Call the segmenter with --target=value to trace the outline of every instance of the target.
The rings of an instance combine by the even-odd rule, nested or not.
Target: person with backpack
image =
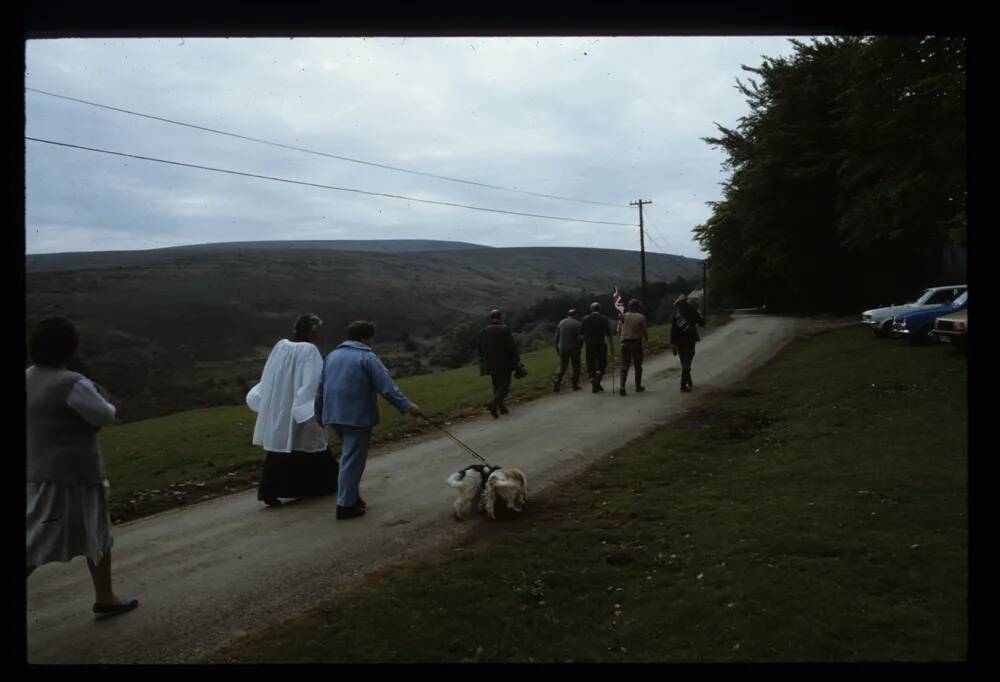
[[[706,323],[703,317],[694,306],[690,304],[686,296],[682,294],[676,299],[672,316],[670,340],[673,354],[680,357],[682,370],[681,379],[681,392],[688,392],[694,387],[691,378],[691,369],[693,358],[695,354],[695,344],[701,340],[697,329],[698,325],[704,327]]]

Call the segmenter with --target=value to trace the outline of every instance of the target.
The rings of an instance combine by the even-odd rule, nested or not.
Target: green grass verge
[[[368,579],[360,588],[280,625],[250,635],[216,652],[208,660],[251,662],[642,661],[759,661],[960,660],[966,656],[967,543],[966,500],[966,367],[961,357],[937,346],[915,348],[874,339],[854,327],[796,341],[787,352],[731,390],[708,397],[673,424],[630,443],[568,485],[532,498],[521,520],[483,525],[470,541],[441,557],[393,566]]]
[[[225,406],[178,413],[164,417],[135,422],[100,431],[100,443],[111,488],[111,515],[116,523],[133,519],[182,505],[253,487],[257,484],[263,453],[251,443],[256,416],[246,406]],[[426,414],[435,420],[448,421],[484,414],[484,403],[489,399],[490,378],[479,376],[477,365],[437,373],[403,378],[396,382],[406,395],[419,404]],[[522,358],[529,376],[513,382],[509,403],[514,405],[552,392],[552,378],[559,364],[555,352],[550,349],[523,354]],[[430,428],[425,424],[401,415],[384,401],[379,400],[381,422],[374,431],[373,442],[377,445],[426,432]],[[660,353],[667,348],[669,325],[660,325],[650,329],[650,353]],[[719,326],[730,321],[728,315],[710,317],[710,326]]]

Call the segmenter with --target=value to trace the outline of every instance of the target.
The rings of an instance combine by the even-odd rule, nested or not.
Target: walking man
[[[381,395],[402,413],[417,417],[423,416],[421,410],[405,396],[393,382],[388,371],[371,348],[376,326],[370,321],[353,321],[347,328],[347,339],[326,357],[319,389],[316,399],[315,413],[321,416],[322,423],[331,425],[343,442],[337,488],[336,518],[340,520],[358,517],[365,513],[366,505],[358,490],[366,464],[372,429],[379,421],[377,394]]]
[[[495,418],[509,412],[504,403],[510,389],[512,372],[520,362],[520,357],[510,328],[502,323],[502,312],[495,308],[489,315],[489,324],[479,333],[478,350],[481,366],[491,377],[493,396],[488,404],[489,413]]]
[[[580,374],[580,358],[582,345],[581,328],[581,323],[576,309],[570,309],[566,318],[560,321],[557,327],[555,338],[555,346],[560,359],[559,370],[554,385],[554,391],[559,393],[563,378],[569,364],[572,363],[573,372],[571,380],[573,391],[582,389],[579,384]]]
[[[620,376],[620,395],[625,396],[627,391],[625,387],[630,365],[634,363],[635,371],[635,392],[641,392],[645,390],[642,381],[643,342],[648,342],[648,330],[646,318],[640,311],[641,305],[638,299],[632,299],[628,302],[627,311],[623,314],[620,324],[620,329],[622,345],[622,366]]]
[[[682,294],[675,302],[671,323],[671,334],[670,339],[673,355],[679,355],[682,369],[680,391],[689,392],[693,387],[691,376],[691,368],[695,350],[695,344],[701,340],[696,325],[705,326],[705,320],[695,307],[691,305],[686,296]]]
[[[608,351],[610,346],[612,356],[614,352],[611,326],[608,319],[601,311],[601,305],[597,302],[593,302],[590,306],[591,312],[581,321],[581,334],[586,350],[586,359],[588,374],[591,380],[593,394],[604,390],[601,384],[604,375],[607,369]]]

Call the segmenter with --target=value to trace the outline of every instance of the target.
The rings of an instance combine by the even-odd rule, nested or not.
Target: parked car
[[[893,318],[892,336],[909,338],[912,343],[920,343],[934,338],[931,334],[936,319],[966,309],[968,305],[968,290],[948,305],[928,308],[922,308],[898,314]]]
[[[915,308],[924,308],[937,307],[948,304],[953,301],[967,290],[967,285],[953,285],[928,288],[913,302],[867,310],[862,313],[862,324],[871,328],[875,335],[879,337],[890,335],[894,316]]]
[[[966,309],[937,318],[931,334],[941,341],[951,341],[959,350],[964,350],[966,341],[968,337],[968,310]]]

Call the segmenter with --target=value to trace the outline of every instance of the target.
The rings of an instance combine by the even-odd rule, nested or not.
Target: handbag
[[[514,369],[513,374],[514,378],[520,379],[526,377],[528,373],[523,363],[518,363]]]

